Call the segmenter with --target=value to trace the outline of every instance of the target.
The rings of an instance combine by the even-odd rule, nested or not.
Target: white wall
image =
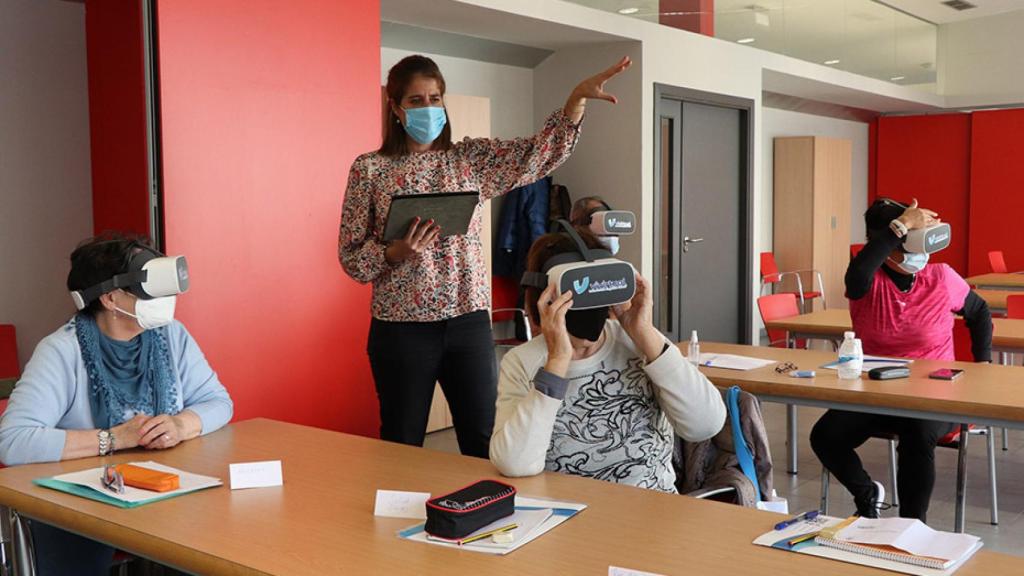
[[[583,78],[601,71],[613,65],[625,55],[634,59],[634,66],[606,84],[605,91],[618,97],[618,104],[595,100],[587,103],[579,141],[573,154],[565,164],[554,172],[555,181],[566,186],[573,200],[586,196],[601,195],[613,208],[632,211],[640,215],[644,213],[641,167],[641,146],[635,145],[641,137],[641,127],[637,120],[642,112],[641,96],[642,62],[640,43],[625,42],[593,45],[559,50],[536,68],[535,116],[539,124],[555,110],[563,106],[572,90]],[[639,268],[643,265],[643,245],[650,223],[640,218],[636,234],[621,239],[619,257],[629,261]]]
[[[447,56],[422,53],[434,60],[442,71],[448,91],[457,94],[490,98],[491,104],[491,137],[506,138],[530,135],[534,130],[533,99],[533,69],[491,63]],[[381,84],[385,86],[389,69],[400,60],[415,52],[381,47]]]
[[[512,138],[531,135],[535,130],[533,107],[533,69],[419,52],[437,62],[445,79],[447,91],[456,94],[489,98],[491,105],[491,136],[498,138]],[[381,85],[386,85],[388,70],[401,59],[415,53],[404,50],[381,47]],[[503,204],[503,196],[492,200],[492,234],[496,236],[499,228],[498,224]]]
[[[19,357],[23,366],[40,339],[57,328],[75,311],[65,287],[69,254],[78,242],[91,234],[92,225],[84,5],[60,0],[4,0],[0,13],[0,76],[4,85],[0,92],[0,323],[14,324],[18,332]]]
[[[938,45],[938,91],[944,95],[948,106],[955,107],[1024,103],[1024,10],[943,25],[939,27]]]
[[[868,123],[839,119],[772,108],[762,107],[761,139],[762,145],[762,184],[760,194],[760,203],[769,208],[762,212],[759,223],[755,226],[763,251],[771,251],[773,244],[773,152],[773,139],[777,137],[794,136],[819,136],[848,139],[852,142],[851,225],[850,243],[864,243],[865,231],[863,214],[867,206],[867,179],[869,143],[868,136]]]

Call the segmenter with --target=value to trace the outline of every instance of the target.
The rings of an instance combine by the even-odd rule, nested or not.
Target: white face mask
[[[135,318],[140,327],[146,330],[152,329],[167,325],[173,321],[176,302],[176,296],[168,296],[148,300],[140,299],[136,299],[135,308],[135,315],[117,307],[114,309],[120,312],[131,317]]]
[[[600,242],[610,251],[612,255],[616,255],[619,250],[619,237],[615,236],[604,236],[599,238]]]
[[[923,270],[929,261],[929,254],[925,253],[904,253],[902,262],[897,262],[891,258],[889,259],[902,270],[909,274],[915,274]]]

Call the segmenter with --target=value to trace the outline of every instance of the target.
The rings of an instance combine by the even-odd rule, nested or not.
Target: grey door
[[[750,254],[748,229],[749,221],[749,153],[746,136],[748,111],[738,108],[660,97],[657,109],[656,136],[656,233],[655,280],[656,312],[659,326],[670,338],[680,341],[688,339],[691,330],[697,330],[701,340],[724,342],[745,342],[749,340],[750,291],[748,286]]]

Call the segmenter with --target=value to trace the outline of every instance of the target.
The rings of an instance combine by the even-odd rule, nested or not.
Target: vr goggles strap
[[[104,294],[119,288],[124,288],[139,284],[146,281],[149,273],[145,270],[138,270],[136,271],[119,274],[107,280],[80,291],[79,293],[84,304],[87,305]]]
[[[557,222],[561,225],[569,236],[575,243],[579,252],[587,262],[593,262],[595,257],[571,224],[567,221],[563,219],[559,219]]]
[[[548,275],[545,273],[533,271],[525,271],[521,280],[520,285],[526,287],[533,287],[542,290],[546,288],[548,284]]]

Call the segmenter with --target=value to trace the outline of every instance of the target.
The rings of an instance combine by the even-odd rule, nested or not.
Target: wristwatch
[[[114,452],[114,436],[110,430],[99,430],[98,434],[99,446],[99,456],[105,456]]]

